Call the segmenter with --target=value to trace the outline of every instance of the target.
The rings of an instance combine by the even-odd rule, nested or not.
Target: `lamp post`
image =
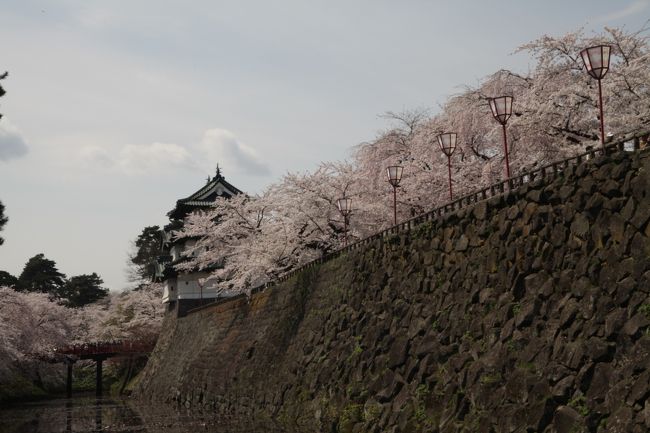
[[[604,152],[605,146],[604,123],[602,91],[601,81],[608,71],[610,64],[610,57],[611,47],[607,45],[599,45],[584,49],[580,53],[588,74],[598,81],[600,120],[600,130],[601,142]]]
[[[451,157],[456,148],[457,138],[457,133],[444,133],[437,136],[439,146],[443,153],[447,156],[448,162],[449,193],[450,202],[453,199],[452,189],[451,168]]]
[[[402,166],[389,166],[387,168],[388,182],[393,186],[394,198],[394,224],[397,225],[396,200],[396,191],[402,178],[403,168]]]
[[[200,305],[202,306],[204,302],[203,301],[203,287],[207,279],[199,278],[197,280],[197,283],[200,289]]]
[[[505,155],[507,179],[511,178],[510,177],[509,159],[508,152],[506,130],[506,124],[512,113],[513,96],[499,96],[489,100],[491,110],[494,117],[503,127],[503,138]]]
[[[351,205],[351,198],[344,197],[337,200],[337,204],[339,212],[340,212],[344,219],[344,246],[347,246],[348,240],[347,236],[348,228],[348,218],[352,210]]]

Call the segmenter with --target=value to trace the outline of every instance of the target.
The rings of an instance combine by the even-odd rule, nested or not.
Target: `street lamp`
[[[601,81],[608,71],[610,64],[610,57],[611,47],[607,45],[597,45],[599,46],[590,47],[585,49],[580,52],[583,61],[586,68],[587,73],[598,81],[599,97],[601,143],[604,150],[605,147],[604,123]]]
[[[447,156],[448,162],[449,193],[450,202],[453,199],[452,189],[451,168],[451,157],[456,148],[457,138],[457,133],[444,133],[437,136],[439,146],[443,153]]]
[[[344,197],[337,200],[337,205],[340,212],[344,219],[344,246],[347,246],[348,218],[350,214],[352,209],[351,204],[351,198]]]
[[[489,101],[491,110],[494,117],[503,127],[503,136],[507,178],[510,179],[510,173],[508,152],[506,130],[506,124],[512,113],[513,96],[500,96],[495,98],[491,98]]]
[[[397,225],[396,202],[396,191],[402,178],[403,168],[402,166],[389,166],[387,168],[388,182],[393,186],[394,198],[394,224]]]
[[[200,289],[200,304],[202,307],[203,303],[203,288],[205,281],[205,280],[201,278],[197,278],[197,283]]]

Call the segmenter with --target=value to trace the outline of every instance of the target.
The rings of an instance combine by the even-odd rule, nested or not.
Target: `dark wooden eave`
[[[183,199],[178,200],[174,209],[166,214],[172,220],[179,220],[183,218],[189,213],[196,210],[205,209],[209,208],[218,197],[230,198],[235,195],[241,194],[243,192],[225,180],[225,178],[221,175],[218,169],[216,176],[208,181],[203,187],[191,195]]]

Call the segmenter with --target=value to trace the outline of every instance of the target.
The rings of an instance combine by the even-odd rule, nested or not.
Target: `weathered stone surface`
[[[518,328],[530,325],[534,318],[537,314],[539,310],[541,303],[537,297],[530,302],[526,303],[520,310],[517,314],[515,318],[515,324]]]
[[[575,189],[575,185],[569,184],[565,185],[564,185],[559,189],[558,194],[559,198],[563,201],[565,201],[571,197],[573,196]]]
[[[407,354],[407,350],[409,342],[406,335],[399,335],[393,342],[389,350],[388,367],[393,369],[398,366],[402,365],[406,360]]]
[[[626,312],[624,308],[620,308],[613,311],[608,314],[605,319],[605,328],[604,330],[605,336],[609,339],[616,336],[620,331],[626,319]]]
[[[553,425],[558,433],[575,433],[583,431],[585,426],[582,418],[579,413],[572,408],[567,406],[561,406],[556,409],[554,416]]]
[[[588,385],[586,396],[592,401],[600,402],[604,400],[607,392],[611,386],[610,382],[612,379],[614,372],[612,366],[608,363],[599,363],[594,366],[591,380]]]
[[[591,160],[554,178],[545,179],[446,216],[426,226],[369,243],[252,296],[211,306],[182,318],[167,317],[159,342],[138,382],[135,396],[188,407],[202,406],[234,421],[260,419],[282,431],[309,432],[544,432],[650,432],[650,265],[649,218],[650,152],[624,154]]]
[[[486,218],[487,214],[488,207],[488,203],[486,201],[482,201],[477,204],[473,209],[473,213],[475,217],[479,220],[482,220]]]
[[[624,433],[631,432],[634,424],[634,410],[628,406],[622,405],[607,419],[607,431],[614,433]]]
[[[583,214],[576,214],[572,224],[571,225],[571,231],[574,235],[579,237],[585,239],[589,231],[590,226],[589,221]]]
[[[642,373],[635,379],[629,394],[626,401],[630,406],[634,406],[636,404],[641,404],[645,402],[650,395],[650,371],[646,370],[646,371]]]
[[[456,251],[466,251],[469,244],[468,236],[462,235],[461,236],[458,240],[455,247]]]
[[[637,314],[626,322],[623,328],[623,332],[629,336],[634,336],[638,333],[640,329],[646,327],[650,324],[650,320],[643,314]]]
[[[597,337],[591,337],[585,342],[586,349],[585,353],[591,360],[595,362],[603,361],[607,361],[616,346]]]
[[[650,399],[649,399],[645,401],[645,403],[644,407],[640,414],[640,417],[643,424],[647,429],[650,429]]]
[[[617,197],[621,195],[621,189],[619,184],[616,180],[608,179],[600,188],[600,190],[605,196],[610,197]]]
[[[566,400],[570,394],[570,392],[573,387],[575,380],[575,376],[571,375],[561,380],[554,385],[552,389],[552,395],[559,400]]]

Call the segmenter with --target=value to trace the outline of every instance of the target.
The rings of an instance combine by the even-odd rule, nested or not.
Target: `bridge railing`
[[[87,355],[116,354],[143,353],[150,352],[155,345],[155,341],[111,341],[109,342],[99,342],[76,344],[57,348],[53,351],[58,354],[82,356]]]

